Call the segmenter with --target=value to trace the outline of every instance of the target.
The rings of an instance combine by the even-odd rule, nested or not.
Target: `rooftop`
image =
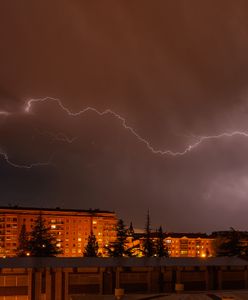
[[[133,257],[129,258],[81,258],[83,257],[75,258],[53,257],[42,258],[40,257],[18,257],[13,258],[4,258],[0,259],[1,263],[1,268],[21,268],[44,267],[48,266],[55,267],[63,267],[67,268],[78,267],[113,267],[117,266],[124,267],[153,267],[166,266],[171,267],[175,266],[186,267],[211,266],[226,266],[241,267],[248,266],[248,261],[237,257],[226,257],[200,258],[154,258],[156,257],[148,258],[137,258]]]
[[[16,205],[14,206],[0,206],[0,210],[19,210],[38,211],[47,211],[66,212],[74,212],[81,213],[79,212],[93,213],[91,214],[98,213],[113,213],[115,212],[111,211],[96,209],[90,209],[86,210],[82,209],[69,209],[57,207],[55,208],[34,207],[24,207]]]

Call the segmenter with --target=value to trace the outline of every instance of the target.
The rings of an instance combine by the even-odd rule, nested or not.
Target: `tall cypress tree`
[[[98,253],[98,243],[95,236],[91,230],[91,233],[88,238],[88,242],[83,255],[85,256],[83,257],[97,257]]]
[[[19,243],[16,254],[18,255],[16,256],[22,257],[27,256],[29,253],[30,248],[29,243],[29,236],[26,230],[26,225],[24,224],[22,224],[21,230],[19,236]]]
[[[61,253],[60,249],[56,246],[56,241],[52,234],[50,232],[50,228],[45,225],[45,220],[43,219],[41,213],[35,221],[34,226],[31,232],[30,237],[29,246],[30,244],[30,256],[39,257],[51,257],[56,256],[56,255]]]
[[[149,211],[148,209],[146,224],[145,228],[144,245],[143,243],[144,251],[144,256],[148,257],[152,257],[154,254],[154,244],[152,240],[151,234],[151,230],[150,217]]]

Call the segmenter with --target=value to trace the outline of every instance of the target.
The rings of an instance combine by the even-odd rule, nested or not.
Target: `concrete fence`
[[[94,295],[105,295],[114,294],[116,288],[124,289],[126,294],[143,293],[175,292],[175,287],[189,291],[217,290],[226,289],[248,289],[248,261],[237,258],[212,258],[208,259],[174,258],[125,258],[121,259],[109,258],[12,258],[12,259],[0,259],[0,300],[65,300],[76,299],[83,295],[91,294]]]

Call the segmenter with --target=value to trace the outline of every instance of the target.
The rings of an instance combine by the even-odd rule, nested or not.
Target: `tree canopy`
[[[122,219],[119,219],[116,228],[117,234],[116,241],[110,244],[107,248],[108,252],[110,256],[115,257],[131,256],[131,251],[132,250],[128,249],[127,243],[127,239],[128,233],[127,235],[127,230],[124,223]]]
[[[30,256],[41,257],[51,257],[61,253],[60,249],[56,246],[56,240],[52,234],[50,232],[50,228],[46,226],[45,221],[42,217],[41,213],[34,222],[34,226],[30,234],[29,246],[30,248]]]
[[[147,216],[145,229],[145,233],[143,245],[144,251],[143,249],[144,255],[144,256],[148,257],[152,257],[153,256],[155,251],[154,246],[154,244],[152,240],[151,234],[151,230],[150,217],[149,212],[148,210]]]
[[[97,257],[98,255],[98,247],[99,249],[98,243],[95,236],[91,230],[91,233],[88,238],[88,242],[86,247],[85,248],[84,253],[84,257]]]
[[[168,250],[166,246],[164,244],[164,239],[162,227],[160,226],[158,231],[157,234],[157,239],[155,247],[155,255],[159,257],[169,257]]]
[[[29,253],[30,249],[29,240],[29,235],[26,230],[26,225],[24,224],[22,224],[21,230],[19,236],[19,243],[16,254],[20,257],[28,256],[30,252]]]
[[[220,256],[238,256],[247,254],[247,247],[245,247],[242,243],[242,237],[240,232],[231,227],[229,232],[228,236],[224,238],[220,244],[217,249],[217,255]]]

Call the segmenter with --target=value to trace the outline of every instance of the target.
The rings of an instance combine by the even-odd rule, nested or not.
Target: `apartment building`
[[[69,210],[57,208],[53,209],[22,207],[15,207],[0,207],[0,257],[12,257],[16,255],[16,250],[18,246],[18,240],[22,224],[25,224],[27,232],[31,232],[35,219],[41,214],[57,241],[57,245],[62,251],[61,256],[70,257],[78,257],[82,256],[88,241],[88,237],[92,230],[98,241],[100,256],[105,254],[104,246],[115,240],[116,236],[116,229],[117,218],[115,213],[107,211],[93,210]]]
[[[215,256],[214,238],[209,237],[207,234],[197,233],[164,233],[163,236],[164,245],[168,251],[169,257],[200,257],[202,258]],[[129,237],[129,243],[128,245],[130,248],[134,247],[137,249],[134,253],[138,256],[143,256],[144,244],[144,233],[140,233],[138,234],[134,234],[133,237]],[[158,237],[156,232],[152,232],[151,237],[155,245],[156,244]]]
[[[170,257],[200,257],[202,258],[215,256],[214,242],[213,244],[214,239],[206,235],[208,234],[186,233],[166,233],[164,240],[166,246],[167,246]]]

